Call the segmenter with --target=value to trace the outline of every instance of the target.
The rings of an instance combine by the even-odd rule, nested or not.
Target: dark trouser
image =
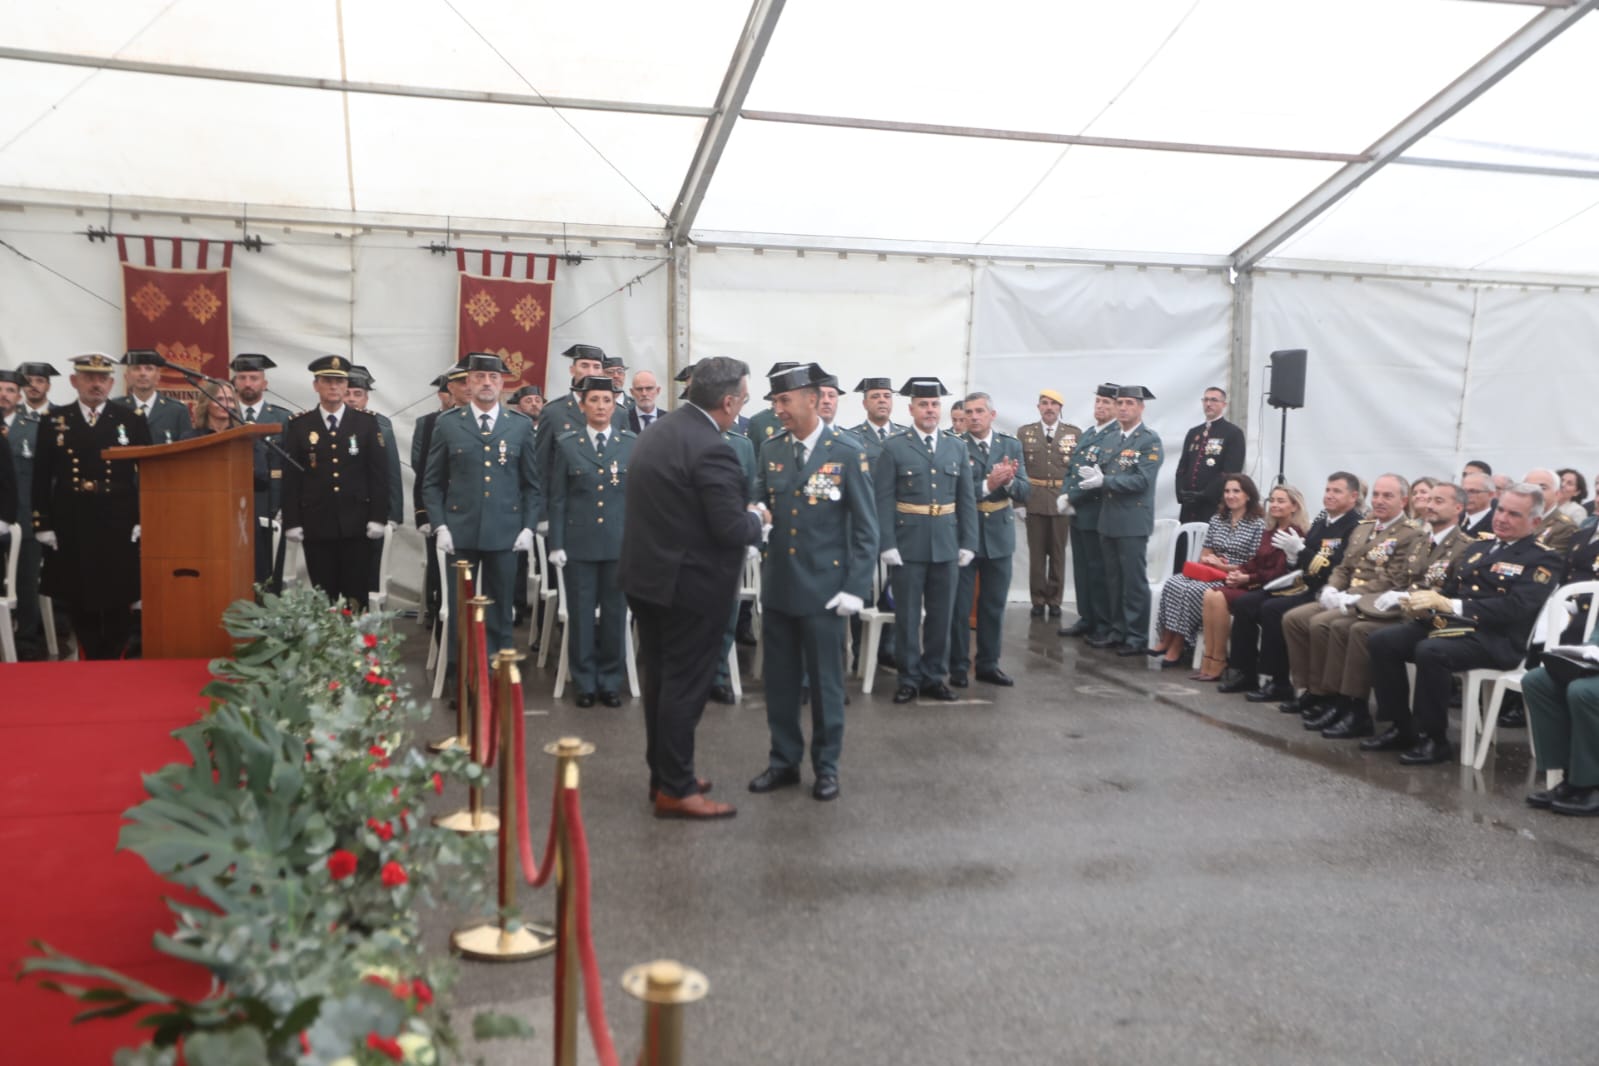
[[[1592,787],[1599,784],[1599,677],[1584,677],[1562,686],[1541,667],[1528,672],[1522,679],[1522,689],[1536,751],[1537,771],[1544,773],[1554,770],[1564,771],[1567,781],[1575,787]]]
[[[440,571],[438,563],[436,537],[431,535],[425,538],[425,556],[426,560],[425,581],[425,614],[432,616],[438,615],[443,596]]]
[[[895,642],[899,685],[919,687],[944,682],[948,669],[948,645],[955,594],[957,563],[951,560],[943,563],[907,562],[894,571],[893,586],[896,615]]]
[[[534,553],[530,551],[525,553],[519,553],[514,583],[513,604],[515,611],[525,616],[529,610],[528,588],[530,577],[530,565]]]
[[[694,764],[695,731],[715,675],[715,657],[721,648],[721,638],[731,606],[706,613],[662,606],[628,598],[639,627],[638,657],[646,730],[646,754],[651,786],[679,799],[698,792]]]
[[[373,593],[378,591],[381,586],[382,574],[382,560],[383,540],[368,540],[370,548],[367,576],[367,587],[368,597]]]
[[[1312,601],[1313,595],[1308,592],[1287,596],[1276,596],[1261,590],[1252,590],[1231,600],[1232,625],[1229,643],[1228,666],[1252,678],[1263,671],[1286,683],[1288,672],[1288,657],[1282,629],[1282,616],[1295,607]]]
[[[366,592],[370,562],[370,542],[363,536],[336,540],[304,541],[303,551],[307,573],[312,586],[326,593],[332,601],[349,600],[358,608],[364,608],[368,602]]]
[[[1011,581],[1013,556],[1007,555],[995,558],[976,558],[958,573],[950,636],[949,670],[952,675],[963,675],[969,673],[971,640],[970,619],[974,597],[978,604],[976,669],[980,674],[998,669],[1004,610]]]
[[[1217,503],[1200,499],[1180,504],[1179,519],[1181,523],[1208,523],[1209,519],[1217,514]]]
[[[1035,606],[1060,607],[1064,582],[1064,556],[1070,521],[1067,516],[1036,514],[1029,512],[1025,521],[1029,555],[1029,577],[1031,602]]]
[[[254,493],[254,513],[256,520],[254,531],[254,584],[271,587],[273,575],[272,531],[270,525],[264,527],[259,523],[262,518],[271,519],[267,491],[263,487]]]
[[[39,598],[39,586],[42,564],[42,548],[36,540],[28,536],[20,543],[17,576],[16,636],[19,645],[36,645],[41,651],[45,646]],[[0,559],[6,558],[11,537],[20,535],[15,530],[6,537],[0,537]]]
[[[812,729],[811,760],[815,775],[836,775],[844,731],[843,618],[832,612],[797,616],[767,609],[763,615],[763,640],[768,723],[771,740],[769,765],[779,769],[797,768],[805,752],[799,696],[809,677]]]
[[[1427,639],[1431,628],[1423,622],[1406,622],[1384,628],[1372,634],[1368,642],[1373,690],[1377,700],[1378,716],[1392,722],[1402,734],[1432,737],[1443,741],[1447,736],[1447,713],[1453,673],[1476,668],[1506,669],[1516,663],[1505,661],[1473,635]],[[1415,695],[1411,699],[1406,663],[1414,663],[1416,670]]]
[[[70,604],[69,609],[81,660],[113,660],[122,658],[132,634],[133,624],[133,613],[129,607],[93,608],[80,604]]]
[[[1146,563],[1148,536],[1116,537],[1101,537],[1108,604],[1108,630],[1112,640],[1130,646],[1143,646],[1147,644],[1151,610],[1151,598]]]
[[[462,560],[469,562],[476,580],[475,593],[489,598],[492,602],[485,609],[485,636],[488,642],[487,654],[491,664],[494,655],[501,650],[514,649],[511,596],[515,570],[515,553],[509,550],[491,551],[462,549],[447,558],[453,576],[455,562]],[[452,580],[449,591],[452,620],[460,617],[456,585]],[[454,664],[457,641],[448,641],[450,663]]]
[[[624,598],[617,583],[615,560],[593,561],[570,560],[563,569],[568,594],[569,668],[575,688],[581,693],[620,691],[624,667],[623,639],[626,614]],[[597,626],[595,619],[596,607],[600,611]]]
[[[1111,628],[1101,542],[1097,530],[1073,525],[1070,532],[1072,547],[1076,608],[1078,616],[1093,637],[1107,637]]]

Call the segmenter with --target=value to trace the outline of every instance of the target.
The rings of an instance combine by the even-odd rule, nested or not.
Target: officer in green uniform
[[[1059,636],[1105,639],[1110,631],[1110,612],[1099,532],[1099,519],[1103,495],[1102,489],[1086,489],[1081,486],[1080,472],[1084,467],[1097,466],[1108,456],[1106,438],[1119,434],[1115,406],[1118,384],[1105,382],[1096,388],[1094,399],[1094,425],[1080,435],[1069,459],[1064,477],[1064,490],[1056,501],[1058,513],[1070,514],[1075,600],[1078,619],[1073,625],[1058,629]]]
[[[973,600],[977,600],[977,648],[975,678],[980,681],[1000,686],[1013,686],[1014,680],[999,668],[1004,611],[1010,588],[1016,540],[1015,504],[1026,505],[1030,492],[1021,444],[1016,438],[993,429],[996,412],[990,394],[975,391],[964,398],[969,427],[963,437],[972,466],[978,533],[975,560],[959,571],[950,638],[950,685],[966,687],[970,660],[971,631],[970,622]]]
[[[283,562],[283,544],[274,560],[270,532],[273,521],[282,510],[282,457],[260,437],[253,442],[253,470],[254,514],[257,524],[255,547],[255,583],[276,586]],[[241,419],[247,424],[270,422],[285,426],[293,416],[293,411],[264,399],[268,384],[266,371],[275,368],[275,363],[265,355],[257,353],[241,353],[231,361],[230,368]],[[270,439],[281,445],[283,437],[279,434]]]
[[[771,738],[768,767],[748,784],[758,794],[798,783],[805,744],[800,713],[800,691],[808,684],[811,693],[813,797],[826,802],[839,796],[838,767],[844,724],[844,618],[859,613],[870,593],[877,548],[877,505],[866,454],[858,441],[825,425],[820,416],[819,389],[831,378],[813,362],[773,374],[767,398],[785,430],[764,442],[757,465],[756,501],[766,508],[771,529],[762,572],[762,593],[768,726]]]
[[[749,418],[746,428],[746,434],[757,450],[757,454],[765,441],[781,431],[782,426],[773,409],[769,406]],[[780,361],[773,364],[766,374],[769,380],[775,375],[801,365],[793,361]]]
[[[910,378],[899,392],[911,398],[912,429],[888,439],[872,471],[877,504],[880,556],[884,563],[898,568],[892,579],[896,616],[896,659],[900,676],[893,702],[906,704],[919,694],[947,702],[957,698],[946,682],[949,637],[958,569],[972,562],[977,545],[977,526],[971,462],[963,441],[938,429],[942,396],[949,395],[938,378]]]
[[[1550,789],[1537,791],[1525,797],[1530,806],[1572,816],[1599,816],[1599,675],[1591,671],[1599,665],[1599,629],[1583,645],[1579,656],[1586,661],[1587,669],[1545,656],[1545,665],[1528,672],[1521,681],[1532,737],[1538,773],[1561,772],[1564,779]],[[1550,663],[1560,672],[1558,677],[1550,672]]]
[[[157,392],[164,360],[155,350],[139,349],[126,352],[119,362],[126,368],[125,377],[129,392],[110,401],[132,410],[145,420],[150,430],[151,442],[155,444],[173,443],[185,437],[193,427],[188,406]]]
[[[1146,654],[1152,600],[1146,573],[1147,542],[1153,531],[1155,482],[1164,456],[1161,439],[1143,423],[1144,403],[1155,396],[1140,385],[1124,385],[1117,389],[1118,433],[1104,437],[1100,463],[1079,469],[1079,485],[1086,489],[1103,488],[1103,497],[1098,526],[1102,545],[1109,609],[1110,632],[1103,640],[1089,639],[1094,647],[1116,647],[1117,654],[1125,657]]]
[[[52,405],[49,401],[50,379],[59,375],[58,371],[48,362],[33,361],[20,363],[17,368],[17,373],[22,376],[23,412],[41,420],[48,414]]]
[[[605,376],[606,354],[599,346],[579,343],[571,346],[560,354],[571,360],[571,388],[561,395],[550,398],[543,408],[536,426],[535,443],[535,468],[538,474],[535,490],[536,510],[532,518],[540,532],[544,532],[547,489],[554,443],[564,434],[579,430],[586,424],[586,419],[580,408],[580,399],[577,390],[581,382],[592,376]],[[612,430],[629,429],[626,411],[619,406],[613,409]]]
[[[629,428],[615,429],[612,417],[619,389],[609,375],[596,375],[579,382],[584,427],[562,434],[554,443],[550,479],[546,487],[549,563],[563,572],[568,601],[569,667],[579,707],[592,707],[597,697],[607,707],[619,707],[623,674],[626,604],[615,574],[622,547],[627,469],[637,437]],[[600,610],[598,627],[593,623],[596,607]]]
[[[626,377],[627,365],[622,357],[607,354],[601,359],[605,375],[609,377],[618,390],[615,399],[615,408],[625,416],[634,406],[634,401],[628,394],[626,388]]]
[[[890,379],[886,377],[868,377],[859,381],[854,391],[861,394],[867,417],[861,424],[850,428],[850,432],[865,445],[869,459],[874,462],[889,437],[910,427],[895,423],[891,418],[894,390]]]
[[[16,477],[17,499],[17,522],[8,535],[21,538],[17,576],[17,639],[19,660],[43,659],[45,652],[38,591],[41,566],[41,549],[33,534],[31,495],[34,463],[38,450],[39,420],[27,411],[21,397],[26,378],[18,371],[0,370],[0,433],[6,437]]]

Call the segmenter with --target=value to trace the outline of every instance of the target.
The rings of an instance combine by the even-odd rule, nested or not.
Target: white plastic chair
[[[858,672],[862,680],[862,692],[867,695],[872,692],[878,665],[878,658],[883,630],[894,622],[894,611],[877,607],[881,597],[881,592],[887,581],[888,566],[879,560],[875,569],[870,599],[859,615],[862,625],[862,646],[858,661]]]
[[[563,567],[556,567],[556,589],[558,616],[563,628],[557,673],[553,695],[558,700],[562,695],[569,676],[569,643],[572,630],[569,614]],[[623,631],[624,645],[624,659],[630,694],[637,699],[640,694],[632,629],[632,613],[630,608],[625,608]],[[590,619],[588,624],[593,624],[594,620]]]
[[[5,593],[0,598],[0,662],[15,663],[18,659],[13,630],[13,618],[18,606],[18,573],[22,536],[20,530],[13,529],[8,539],[8,548],[4,570],[5,576]]]
[[[763,675],[763,640],[762,611],[760,598],[761,588],[761,560],[758,553],[753,559],[746,553],[738,594],[740,602],[747,601],[752,604],[752,630],[756,639],[756,644],[752,659],[752,676],[759,681]]]
[[[369,592],[369,610],[376,612],[384,609],[389,599],[390,570],[392,548],[397,528],[393,526],[386,523],[382,542],[379,569],[379,582],[377,590]]]
[[[303,542],[288,540],[284,549],[284,562],[280,585],[285,589],[299,583],[301,574],[303,559]],[[278,548],[278,543],[283,539],[281,533],[275,529],[273,539],[274,559]]]
[[[437,619],[431,633],[426,668],[433,672],[432,698],[437,699],[442,696],[448,663],[448,654],[442,643],[452,636],[450,602],[452,585],[446,584],[442,591]],[[455,577],[448,565],[448,555],[439,547],[436,553],[441,581],[452,582]]]
[[[1462,684],[1461,744],[1460,763],[1480,770],[1484,767],[1496,730],[1501,706],[1506,692],[1522,692],[1522,679],[1528,671],[1524,658],[1519,666],[1503,671],[1480,669],[1467,671]],[[1541,615],[1542,627],[1535,626],[1528,643],[1537,643],[1540,627],[1546,635],[1546,646],[1556,643],[1569,622],[1565,605],[1575,597],[1599,594],[1599,581],[1581,581],[1562,586],[1551,595]],[[1599,612],[1590,609],[1587,613],[1581,640],[1585,643],[1592,634]],[[1486,709],[1482,705],[1482,688],[1490,685]]]
[[[1178,557],[1185,562],[1199,562],[1204,550],[1205,539],[1208,532],[1208,523],[1190,522],[1180,524],[1177,534],[1173,563],[1174,568]],[[1201,668],[1204,649],[1203,626],[1196,635],[1192,665],[1197,670]],[[1158,667],[1158,660],[1154,665]]]
[[[52,661],[61,659],[53,607],[53,601],[51,597],[40,595],[39,600],[42,626],[44,630],[48,656]]]
[[[535,640],[539,646],[538,666],[542,668],[546,665],[558,617],[564,611],[556,582],[549,579],[551,567],[548,561],[547,542],[544,534],[535,534],[535,549],[539,574],[536,599],[530,598],[532,617],[529,622],[529,633],[530,651]]]
[[[1158,640],[1157,623],[1164,585],[1167,579],[1172,576],[1180,524],[1175,519],[1156,519],[1146,550],[1146,578],[1149,585],[1151,600],[1149,630],[1146,639],[1146,646],[1153,647]],[[1151,658],[1150,667],[1157,670],[1160,664],[1158,658]],[[1128,634],[1129,639],[1134,635]]]

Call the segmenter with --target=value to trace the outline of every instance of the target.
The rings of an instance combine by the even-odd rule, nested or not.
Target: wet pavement
[[[1534,1063],[1599,1061],[1591,1020],[1599,983],[1588,942],[1599,919],[1599,820],[1564,819],[1524,807],[1531,775],[1525,730],[1501,734],[1482,774],[1452,764],[1414,769],[1302,730],[1298,718],[1130,660],[1064,639],[1021,607],[1008,611],[1003,667],[1018,680],[1010,690],[975,683],[961,704],[892,704],[893,675],[883,670],[871,697],[851,683],[839,801],[818,804],[804,787],[756,797],[743,786],[767,761],[761,685],[748,676],[742,705],[709,707],[699,730],[699,770],[740,813],[722,823],[659,822],[650,816],[638,701],[614,710],[549,699],[555,669],[528,670],[528,743],[536,843],[541,842],[552,765],[543,744],[577,733],[599,747],[582,765],[585,822],[592,852],[594,929],[610,1021],[623,1062],[637,1054],[642,1012],[617,984],[629,964],[673,957],[708,974],[710,997],[686,1010],[687,1063],[864,1063]],[[539,1030],[533,1042],[479,1045],[487,1063],[548,1062],[553,964],[548,960],[506,965],[462,963],[461,1027],[472,1009],[489,1006],[524,1016]],[[523,913],[548,920],[555,904],[550,889],[532,894]],[[420,691],[422,639],[411,640],[413,691]],[[439,944],[461,916],[437,915]]]

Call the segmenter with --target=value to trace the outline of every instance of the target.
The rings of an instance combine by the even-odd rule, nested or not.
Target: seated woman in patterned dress
[[[1256,555],[1265,527],[1258,489],[1247,475],[1230,473],[1226,477],[1218,513],[1209,521],[1199,563],[1229,573]],[[1186,650],[1192,646],[1202,624],[1202,603],[1205,590],[1220,587],[1221,581],[1204,581],[1178,574],[1168,579],[1163,587],[1158,618],[1159,644],[1149,650],[1149,654],[1163,656],[1162,668],[1181,666]]]
[[[1257,588],[1289,572],[1289,562],[1282,550],[1272,546],[1274,533],[1287,529],[1301,535],[1311,526],[1302,493],[1292,486],[1280,485],[1272,489],[1266,505],[1266,528],[1255,556],[1228,574],[1224,583],[1205,592],[1202,606],[1205,655],[1199,672],[1190,676],[1192,680],[1219,681],[1225,671],[1231,627],[1230,608],[1232,601],[1247,591]]]

